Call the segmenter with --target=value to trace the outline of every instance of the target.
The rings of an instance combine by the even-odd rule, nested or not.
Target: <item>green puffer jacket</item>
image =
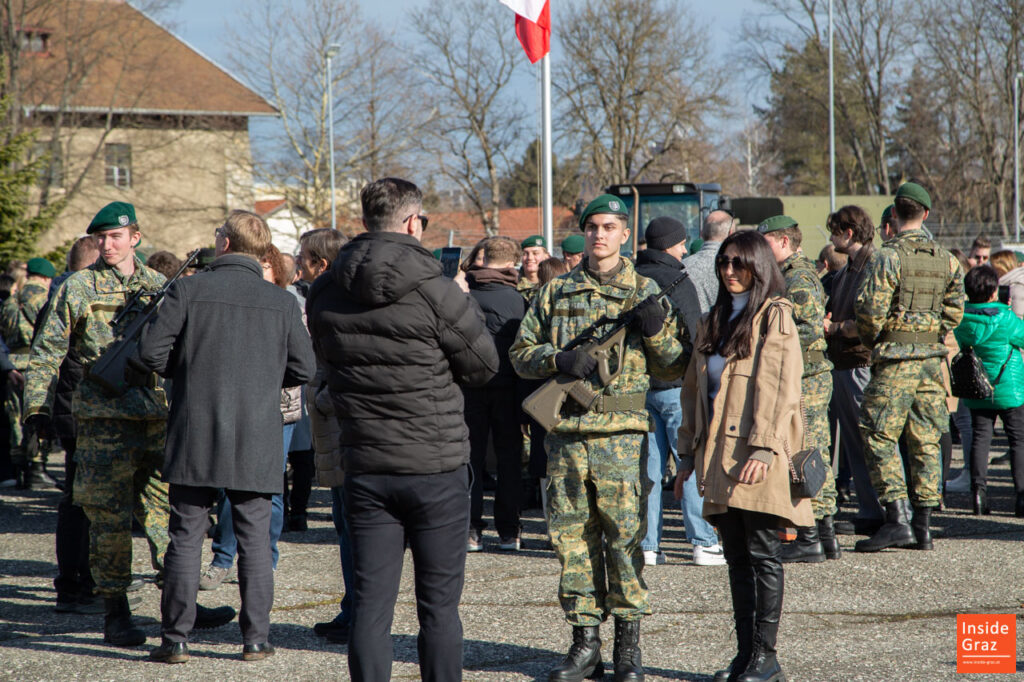
[[[982,303],[967,303],[962,321],[954,333],[961,348],[972,346],[985,367],[994,388],[993,398],[989,400],[965,400],[969,409],[1010,409],[1024,405],[1024,362],[1019,349],[1024,347],[1024,322],[1015,315],[1009,306],[996,302]],[[1006,366],[997,384],[995,380],[1005,362]]]

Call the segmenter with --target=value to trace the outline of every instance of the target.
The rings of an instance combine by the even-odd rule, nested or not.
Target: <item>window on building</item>
[[[18,31],[18,38],[19,50],[25,54],[47,54],[49,51],[49,43],[50,33],[36,29],[23,29]]]
[[[62,151],[59,145],[53,145],[43,142],[37,142],[33,148],[32,158],[41,160],[38,170],[38,185],[48,185],[52,188],[63,187],[63,164]]]
[[[127,144],[112,143],[105,145],[105,181],[107,185],[123,188],[130,188],[132,184],[131,171],[131,146]]]

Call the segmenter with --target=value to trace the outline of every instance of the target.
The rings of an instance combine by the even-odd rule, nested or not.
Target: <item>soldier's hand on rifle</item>
[[[639,331],[646,337],[652,337],[662,330],[667,314],[664,308],[656,296],[651,295],[634,308],[623,315],[621,319],[633,329]]]
[[[579,350],[571,350],[558,353],[555,357],[555,365],[559,372],[571,376],[581,379],[585,378],[595,370],[597,366],[597,361],[586,353]]]

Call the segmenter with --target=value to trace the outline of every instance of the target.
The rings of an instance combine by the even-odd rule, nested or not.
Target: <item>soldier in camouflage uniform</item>
[[[522,241],[521,246],[523,253],[521,275],[516,287],[517,291],[526,298],[528,302],[532,301],[537,292],[539,283],[538,272],[539,264],[550,256],[543,236],[539,235],[533,235]]]
[[[81,364],[86,375],[73,394],[73,413],[78,425],[74,495],[90,522],[90,568],[106,607],[104,641],[121,646],[136,646],[145,642],[145,633],[133,625],[126,593],[131,581],[132,548],[131,531],[133,514],[143,527],[148,540],[153,568],[160,571],[168,543],[169,502],[167,485],[160,480],[168,406],[165,392],[152,374],[120,396],[112,397],[87,375],[93,365],[114,342],[120,330],[111,328],[111,321],[138,290],[157,291],[165,281],[164,276],[144,266],[133,250],[141,238],[132,204],[116,201],[101,209],[86,231],[96,236],[101,256],[94,264],[73,274],[55,292],[43,325],[32,346],[25,389],[24,423],[44,428],[51,414],[59,367],[67,354]],[[200,609],[196,627],[210,627],[232,619],[235,611],[224,621],[224,613]]]
[[[615,196],[601,195],[587,206],[578,222],[586,237],[588,260],[568,274],[540,287],[509,353],[515,369],[525,379],[543,379],[561,373],[582,379],[601,396],[589,411],[570,398],[562,409],[561,420],[546,436],[550,536],[562,566],[559,595],[567,620],[573,627],[573,643],[563,663],[551,671],[549,680],[580,680],[603,669],[600,653],[599,624],[611,614],[615,618],[615,680],[642,680],[639,640],[639,620],[651,612],[642,572],[641,542],[646,532],[646,466],[642,459],[649,418],[644,408],[650,373],[669,380],[680,376],[688,359],[672,319],[666,320],[665,310],[652,298],[661,290],[655,282],[637,274],[631,262],[618,254],[629,235],[624,204]],[[614,316],[636,307],[626,315],[630,329],[626,337],[621,374],[604,388],[593,373],[597,362],[580,350],[560,350],[602,315]]]
[[[897,191],[891,216],[900,232],[880,248],[858,290],[855,307],[858,336],[872,351],[871,379],[865,389],[859,423],[873,484],[886,511],[886,523],[872,536],[855,544],[856,551],[874,552],[889,547],[914,545],[919,549],[933,549],[929,528],[931,508],[939,505],[941,472],[940,437],[947,427],[946,393],[940,371],[947,351],[942,339],[958,325],[963,315],[965,299],[962,269],[957,259],[928,236],[921,227],[932,205],[928,193],[916,183],[904,183]],[[897,442],[904,428],[908,445],[913,493],[913,518]]]
[[[782,548],[783,563],[800,562],[817,563],[841,557],[840,547],[835,535],[833,517],[837,511],[835,483],[831,465],[831,438],[828,420],[828,408],[832,393],[831,361],[826,357],[827,343],[824,335],[825,293],[813,263],[799,250],[803,235],[794,219],[781,215],[769,218],[758,226],[758,231],[766,237],[786,282],[786,297],[794,303],[793,316],[797,326],[803,357],[802,400],[805,419],[804,448],[818,448],[826,465],[826,480],[820,492],[810,501],[816,523],[814,527],[798,529],[796,540]]]
[[[53,265],[45,258],[32,258],[27,263],[27,277],[21,288],[4,302],[0,314],[0,332],[10,351],[10,358],[16,370],[24,374],[28,367],[29,354],[37,318],[47,301],[49,284],[56,273]],[[21,429],[22,391],[11,390],[4,405],[6,415],[11,425],[11,460],[16,470],[20,489],[29,489],[45,481],[43,466],[38,445],[38,434],[31,428]]]

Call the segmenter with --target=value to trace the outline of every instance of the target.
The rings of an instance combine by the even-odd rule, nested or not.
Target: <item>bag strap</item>
[[[993,383],[993,390],[995,387],[995,385],[999,383],[1000,379],[1004,372],[1007,366],[1015,351],[1015,349],[1012,345],[1010,348],[1010,352],[1006,360],[1003,364],[996,378]]]

